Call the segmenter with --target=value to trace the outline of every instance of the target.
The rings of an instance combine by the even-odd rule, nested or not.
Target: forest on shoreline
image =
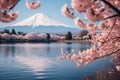
[[[13,28],[10,32],[8,29],[6,29],[0,32],[0,43],[19,43],[34,42],[32,43],[37,42],[46,42],[48,43],[53,42],[72,43],[77,43],[86,42],[90,42],[91,37],[88,35],[88,31],[86,31],[84,30],[77,34],[73,34],[69,31],[65,34],[58,34],[44,33],[34,33],[36,32],[25,33],[20,31],[16,32]]]

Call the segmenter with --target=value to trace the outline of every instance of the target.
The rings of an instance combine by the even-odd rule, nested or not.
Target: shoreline
[[[87,40],[58,40],[58,43],[91,43],[91,41]]]
[[[87,40],[1,40],[0,43],[91,43],[91,41]]]

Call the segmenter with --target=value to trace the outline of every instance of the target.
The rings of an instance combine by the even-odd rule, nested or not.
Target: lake
[[[72,48],[76,50],[84,50],[90,47],[91,45],[92,44],[78,43],[48,43],[17,43],[13,44],[13,43],[11,44],[0,44],[0,80],[84,80],[85,76],[95,74],[96,72],[97,71],[104,70],[108,69],[111,64],[108,58],[97,60],[87,65],[84,65],[80,68],[76,68],[76,64],[69,60],[64,60],[60,61],[56,58],[60,55],[61,55],[60,50],[60,48],[62,48],[66,51],[70,53]]]

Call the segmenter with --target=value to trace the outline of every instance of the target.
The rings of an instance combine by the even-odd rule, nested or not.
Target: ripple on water
[[[0,44],[0,80],[81,80],[83,77],[84,76],[88,75],[92,73],[92,75],[95,71],[96,70],[100,68],[101,69],[101,62],[107,63],[108,63],[107,60],[102,60],[100,61],[102,62],[96,61],[96,63],[94,62],[90,65],[84,66],[80,68],[81,69],[76,68],[76,64],[72,62],[67,60],[59,61],[57,59],[58,55],[60,55],[60,50],[59,50],[61,47],[65,49],[67,52],[71,52],[72,47],[73,48],[77,50],[82,50],[87,47],[83,45],[86,45],[84,44],[72,44],[74,43],[68,44],[60,44],[56,43],[52,44],[40,44],[42,43],[32,44],[29,43],[25,44],[3,44],[5,45]],[[99,68],[97,68],[98,66]]]

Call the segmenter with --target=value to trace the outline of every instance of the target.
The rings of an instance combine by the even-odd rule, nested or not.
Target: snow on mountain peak
[[[40,25],[45,26],[58,26],[71,27],[67,25],[57,21],[50,18],[46,15],[42,13],[38,13],[22,21],[12,25],[13,26],[31,26],[33,27],[42,26]]]

